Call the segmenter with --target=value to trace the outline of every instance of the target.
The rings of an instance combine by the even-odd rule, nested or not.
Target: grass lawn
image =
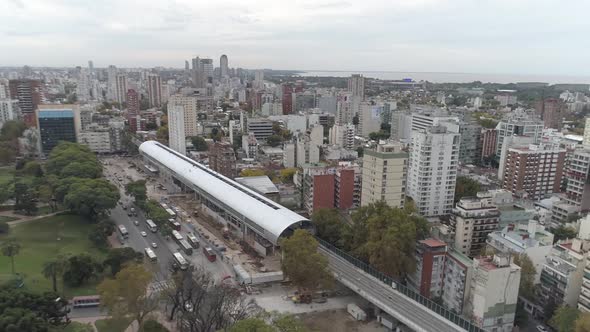
[[[50,332],[94,332],[94,330],[91,324],[85,324],[77,322],[70,322],[68,325],[62,328],[56,328],[50,329]]]
[[[21,224],[13,227],[8,235],[0,236],[0,241],[7,239],[13,239],[20,243],[21,247],[20,253],[15,258],[15,271],[24,275],[25,287],[35,292],[51,291],[51,280],[45,278],[41,273],[43,264],[60,254],[72,254],[87,253],[102,259],[105,254],[92,246],[88,238],[88,234],[91,225],[83,218],[75,215],[57,215]],[[96,294],[96,283],[91,282],[81,287],[72,289],[66,287],[64,296],[69,297],[79,295],[91,295]],[[0,275],[11,274],[11,265],[8,257],[0,256]]]
[[[14,177],[14,167],[0,167],[0,185],[8,182],[12,181]]]
[[[19,218],[10,216],[0,216],[0,222],[8,222],[12,221],[19,220]]]
[[[97,327],[98,332],[123,332],[130,324],[132,320],[131,318],[115,319],[111,318],[109,319],[105,319],[97,320],[95,323],[96,329]]]

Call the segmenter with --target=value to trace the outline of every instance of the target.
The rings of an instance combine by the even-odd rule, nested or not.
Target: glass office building
[[[73,109],[38,109],[38,120],[41,144],[41,149],[44,154],[48,154],[60,141],[76,142],[76,136],[75,113]]]

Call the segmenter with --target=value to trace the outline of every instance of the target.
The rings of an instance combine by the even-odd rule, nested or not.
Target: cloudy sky
[[[283,69],[381,71],[422,71],[570,75],[590,75],[590,18],[590,1],[508,0],[285,0],[137,0],[0,0],[0,66],[25,65],[73,66],[85,65],[91,58],[98,68],[113,64],[123,67],[160,65],[182,67],[185,60],[197,55],[214,58],[217,66],[220,54],[228,54],[230,66]]]

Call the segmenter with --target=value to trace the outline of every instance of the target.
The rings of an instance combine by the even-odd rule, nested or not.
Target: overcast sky
[[[112,64],[122,67],[183,66],[185,60],[197,55],[213,58],[217,67],[220,54],[227,54],[231,67],[316,70],[417,71],[533,74],[572,75],[590,75],[590,1],[508,0],[269,0],[156,0],[0,0],[0,66],[44,65],[53,66],[86,66],[88,60],[93,60],[96,67],[104,67]]]

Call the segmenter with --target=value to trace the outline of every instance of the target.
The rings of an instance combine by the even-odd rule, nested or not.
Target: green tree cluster
[[[61,298],[55,293],[49,292],[41,294],[35,294],[23,289],[5,288],[0,288],[0,331],[13,332],[21,331],[38,332],[46,332],[50,329],[65,325],[69,323],[67,316],[68,311],[67,306],[67,301]]]
[[[80,178],[97,178],[102,176],[102,167],[95,155],[88,147],[80,144],[69,142],[60,142],[51,152],[45,166],[47,173],[56,175],[60,179],[73,177]]]
[[[312,292],[313,290],[331,288],[334,282],[333,277],[328,267],[328,263],[327,258],[318,252],[318,242],[308,231],[301,229],[297,229],[292,236],[281,240],[282,256],[281,266],[283,271],[288,278],[301,290]]]
[[[387,139],[390,137],[390,132],[383,130],[381,130],[377,132],[373,132],[369,133],[369,138],[372,140],[377,141]]]
[[[574,228],[563,225],[561,225],[556,228],[552,229],[551,231],[554,235],[554,243],[561,240],[568,239],[572,239],[576,237],[577,236],[577,232]]]
[[[191,138],[191,143],[192,141],[193,146],[196,150],[197,151],[207,151],[208,149],[208,145],[204,138],[200,136],[195,136]]]
[[[135,204],[139,206],[144,205],[147,199],[147,195],[146,180],[136,180],[138,181],[133,181],[126,184],[125,189],[127,195],[134,196]]]
[[[536,274],[536,270],[534,265],[532,261],[528,255],[523,253],[524,254],[516,255],[514,257],[514,264],[515,264],[521,267],[521,277],[519,287],[519,296],[522,296],[527,299],[532,300],[534,296],[534,283]]]
[[[245,319],[239,321],[230,328],[228,332],[306,332],[310,330],[303,324],[303,322],[292,315],[275,313],[269,313],[271,314],[261,315]]]
[[[578,309],[574,307],[560,306],[555,312],[548,324],[560,332],[574,332],[575,325],[579,315]]]
[[[456,185],[454,201],[457,202],[463,197],[472,197],[476,196],[477,192],[481,191],[481,186],[479,182],[468,177],[462,176],[458,176],[456,181]]]
[[[109,210],[115,207],[120,198],[119,190],[111,183],[104,179],[91,179],[73,178],[67,189],[67,193],[63,199],[64,206],[80,215],[88,217],[92,220],[96,220],[100,217],[106,216]]]
[[[18,138],[22,136],[23,133],[27,126],[22,121],[18,120],[10,120],[5,122],[0,130],[0,164],[6,164],[13,163],[16,158],[18,150]]]

